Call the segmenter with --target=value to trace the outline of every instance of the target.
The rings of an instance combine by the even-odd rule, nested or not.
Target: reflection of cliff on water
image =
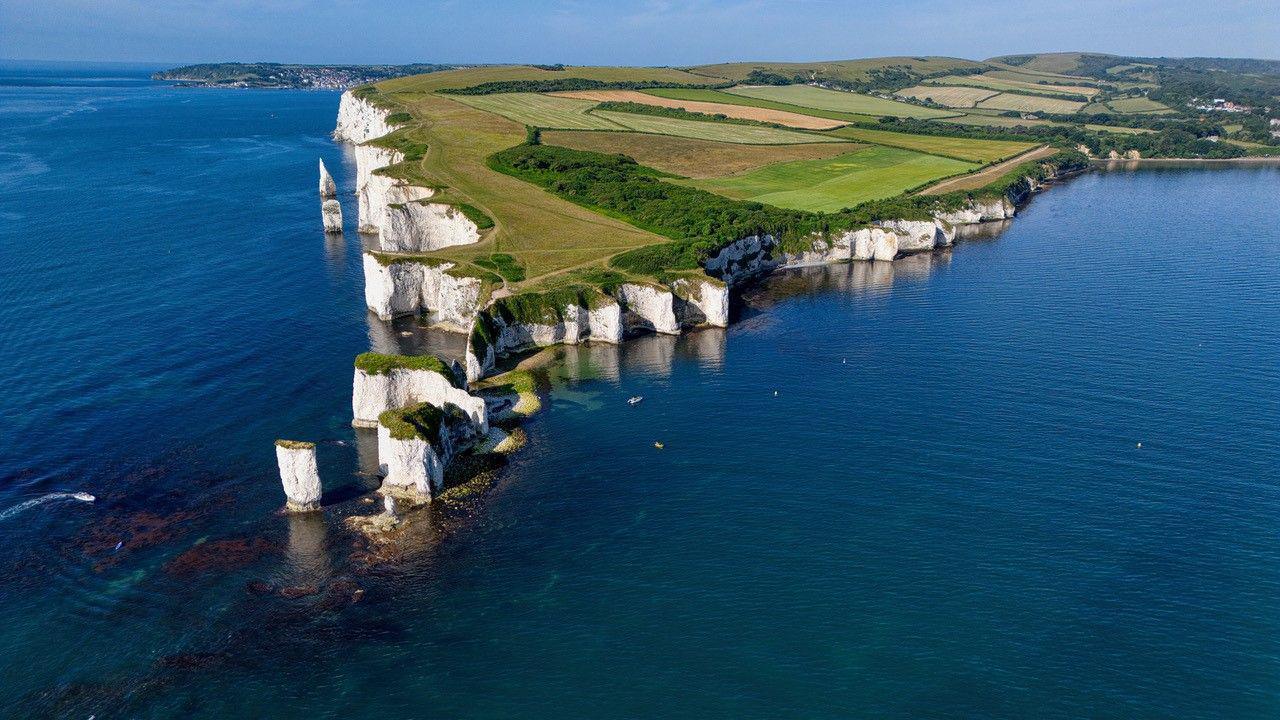
[[[745,314],[762,311],[792,297],[822,292],[838,291],[855,295],[873,295],[887,292],[896,284],[924,280],[934,272],[950,265],[951,249],[928,252],[904,257],[892,262],[876,261],[808,267],[777,272],[761,283],[748,288],[741,294]]]
[[[288,515],[288,539],[286,547],[286,556],[293,576],[292,580],[294,584],[315,584],[328,580],[333,573],[329,550],[327,545],[328,521],[321,513],[293,513]]]
[[[371,351],[376,353],[406,355],[421,355],[430,354],[453,360],[459,360],[464,356],[467,338],[465,334],[428,327],[416,316],[404,316],[389,322],[382,321],[371,311],[366,316]]]

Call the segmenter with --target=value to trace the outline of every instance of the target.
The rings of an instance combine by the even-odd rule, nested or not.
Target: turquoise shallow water
[[[97,503],[51,500],[0,521],[0,714],[39,717],[838,717],[1265,718],[1280,710],[1280,236],[1276,168],[1168,169],[1086,175],[1037,198],[1003,235],[908,261],[789,272],[748,293],[730,329],[566,351],[552,369],[548,409],[527,425],[531,439],[469,516],[438,520],[420,548],[384,565],[358,562],[339,521],[368,482],[358,473],[369,446],[349,429],[350,357],[370,346],[423,345],[365,317],[356,238],[327,241],[320,232],[314,161],[322,155],[348,193],[354,170],[330,140],[336,94],[179,90],[155,86],[122,69],[83,71],[74,82],[7,68],[9,85],[0,89],[0,318],[5,440],[0,446],[0,508],[68,489],[95,493]],[[290,520],[272,514],[280,501],[270,440],[279,435],[319,439],[330,507],[322,520]]]

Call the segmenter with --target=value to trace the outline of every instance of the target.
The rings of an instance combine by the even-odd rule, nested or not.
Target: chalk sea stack
[[[286,510],[290,512],[307,512],[319,510],[322,491],[316,460],[316,448],[315,443],[280,439],[275,442],[277,459],[282,485],[287,499]]]
[[[336,183],[324,164],[323,159],[319,159],[319,192],[321,197],[327,199],[336,198],[337,194]]]

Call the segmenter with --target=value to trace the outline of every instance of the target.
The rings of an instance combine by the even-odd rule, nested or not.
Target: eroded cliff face
[[[322,222],[325,232],[333,234],[343,232],[343,219],[341,207],[338,200],[330,198],[322,201]]]
[[[475,432],[482,435],[489,431],[488,419],[484,400],[454,385],[441,374],[431,370],[396,368],[383,373],[372,374],[356,367],[354,371],[352,404],[353,410],[353,425],[359,427],[376,427],[379,415],[388,410],[424,402],[440,408],[452,405],[460,409],[475,428]]]
[[[359,232],[378,233],[387,223],[388,207],[416,202],[430,198],[435,194],[432,189],[407,184],[403,181],[380,174],[376,171],[403,161],[403,155],[396,151],[371,145],[358,145],[355,149],[357,172],[356,190],[358,202]]]
[[[317,467],[315,445],[310,443],[283,441],[276,444],[276,452],[280,477],[287,500],[286,508],[291,512],[307,512],[319,509],[322,489]]]
[[[434,193],[433,189],[413,185],[379,173],[382,169],[403,161],[405,157],[399,151],[368,144],[396,129],[385,121],[390,112],[353,95],[349,90],[341,97],[336,130],[332,133],[335,139],[353,143],[357,170],[356,191],[358,202],[358,230],[364,233],[379,233],[390,224],[393,215],[398,215],[391,246],[384,246],[385,250],[423,251],[460,243],[447,235],[433,247],[426,247],[431,243],[413,240],[416,236],[433,234],[431,230],[415,231],[412,226],[417,218],[414,210],[402,211],[401,207],[430,198]],[[476,242],[478,234],[468,242]]]
[[[478,227],[458,209],[450,205],[420,201],[383,204],[383,214],[379,224],[381,249],[388,252],[425,252],[457,245],[471,244],[479,241],[480,233]],[[403,189],[408,191],[421,189],[407,187]]]
[[[442,426],[439,443],[442,451],[438,452],[432,442],[419,438],[400,439],[393,437],[389,429],[379,423],[378,428],[378,459],[383,478],[383,486],[414,494],[428,501],[442,488],[445,468],[453,456],[448,433]]]
[[[461,332],[469,332],[481,307],[482,283],[476,278],[452,276],[448,272],[455,264],[447,262],[436,264],[406,260],[382,264],[373,254],[365,253],[363,259],[366,304],[381,320],[389,320],[399,315],[427,313],[434,323]]]
[[[336,140],[359,144],[387,135],[395,129],[386,122],[389,112],[354,95],[352,91],[346,91],[341,95],[337,119],[337,124],[332,136]]]
[[[621,315],[624,332],[650,331],[661,334],[678,334],[681,330],[674,311],[674,296],[670,289],[650,284],[624,283],[614,293],[621,307]]]

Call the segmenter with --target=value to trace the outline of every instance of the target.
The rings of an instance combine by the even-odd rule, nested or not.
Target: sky
[[[1208,56],[1280,58],[1280,13],[1275,0],[896,0],[643,0],[610,2],[581,0],[0,0],[0,58],[171,63],[226,61],[268,61],[314,63],[481,63],[514,62],[585,64],[687,65],[735,60],[821,60],[896,55],[942,55],[980,59],[1002,54],[1078,50],[1147,56]]]

